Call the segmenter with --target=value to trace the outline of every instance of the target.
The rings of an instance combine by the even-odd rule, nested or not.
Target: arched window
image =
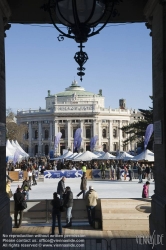
[[[103,138],[106,138],[106,129],[104,129],[103,128],[102,133]]]
[[[45,139],[48,139],[49,137],[49,131],[47,130],[45,130]]]
[[[114,144],[113,145],[113,150],[116,151],[117,151],[117,147],[116,143]]]
[[[34,151],[35,155],[38,154],[38,145],[35,145],[35,153]]]
[[[27,130],[25,134],[25,139],[29,139],[29,132]]]
[[[61,129],[60,131],[62,134],[61,138],[65,138],[65,129]]]
[[[113,137],[116,138],[117,136],[117,130],[115,129],[113,129]]]
[[[45,152],[44,150],[46,156],[47,155],[49,154],[49,146],[47,145],[45,145]]]
[[[123,130],[122,132],[122,137],[125,138],[126,138],[126,134]]]
[[[103,144],[103,150],[105,153],[106,149],[106,144]]]
[[[91,131],[88,127],[88,129],[86,129],[86,138],[90,138],[91,136]]]
[[[38,130],[35,130],[35,139],[38,139]]]
[[[29,146],[27,144],[25,147],[25,152],[28,153],[29,153]]]
[[[73,129],[73,139],[75,134],[76,129]]]

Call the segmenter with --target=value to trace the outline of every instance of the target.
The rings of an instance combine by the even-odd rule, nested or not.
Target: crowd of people
[[[85,168],[84,172],[89,169],[97,169],[101,170],[101,178],[104,179],[106,178],[106,171],[110,170],[109,171],[109,179],[114,180],[120,180],[121,178],[121,170],[125,171],[124,172],[124,180],[126,180],[126,177],[129,176],[129,181],[132,181],[132,178],[137,178],[139,179],[139,183],[142,183],[142,179],[146,179],[147,175],[149,180],[153,178],[154,178],[153,173],[154,165],[150,163],[143,163],[133,162],[129,161],[127,162],[112,160],[107,160],[103,161],[99,160],[94,160],[87,162],[74,162],[66,160],[60,160],[56,161],[54,160],[50,160],[49,157],[36,157],[32,158],[26,159],[20,162],[15,164],[15,165],[11,162],[7,163],[6,169],[7,171],[7,178],[12,181],[14,181],[8,176],[8,171],[13,171],[17,169],[28,172],[28,176],[35,182],[32,184],[36,185],[35,180],[35,170],[38,170],[40,174],[43,174],[45,170],[64,170],[62,169],[71,170],[82,170]]]
[[[15,205],[14,206],[14,227],[20,227],[22,222],[24,208],[20,207],[21,202],[29,200],[29,195],[32,185],[37,185],[35,174],[35,170],[38,170],[42,175],[45,170],[54,170],[69,169],[82,170],[83,174],[81,178],[80,188],[80,192],[76,196],[77,199],[81,194],[85,202],[89,224],[94,227],[95,217],[95,212],[97,204],[98,195],[91,185],[87,192],[87,180],[86,169],[101,169],[101,178],[104,179],[106,178],[106,171],[109,170],[111,180],[118,180],[121,178],[120,174],[122,169],[124,174],[124,180],[127,180],[127,176],[131,182],[133,177],[133,172],[137,173],[138,177],[138,183],[142,183],[143,179],[147,179],[143,187],[142,194],[142,198],[149,198],[149,186],[153,171],[154,165],[145,163],[138,163],[115,161],[111,160],[101,161],[81,162],[75,164],[75,163],[68,161],[63,162],[59,161],[50,161],[50,159],[46,157],[41,158],[31,158],[22,161],[14,166],[12,163],[7,163],[7,171],[6,175],[7,179],[6,186],[6,191],[10,199],[11,197],[11,190],[10,185],[13,180],[9,176],[8,172],[17,169],[27,171],[27,176],[23,181],[22,185],[18,186],[13,196]],[[62,176],[62,179],[58,182],[57,191],[53,193],[53,200],[51,201],[52,209],[52,234],[56,233],[55,232],[56,218],[58,222],[59,235],[62,235],[61,213],[65,211],[66,213],[66,225],[63,227],[67,228],[72,226],[73,193],[69,186],[65,187],[65,182],[66,178]]]

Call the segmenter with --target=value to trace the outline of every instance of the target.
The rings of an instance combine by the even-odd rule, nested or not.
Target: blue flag
[[[153,132],[153,124],[149,124],[146,129],[144,141],[144,149],[146,149],[151,136]]]
[[[79,138],[81,138],[82,129],[80,128],[79,128],[75,131],[74,138],[74,150],[77,149],[78,149],[79,143],[81,147],[80,139],[81,141],[83,140]]]
[[[16,163],[17,162],[18,162],[20,154],[20,152],[17,148],[16,151],[15,151],[13,160],[14,166]]]
[[[57,148],[62,135],[62,133],[60,132],[55,136],[54,145],[54,150],[56,151]]]

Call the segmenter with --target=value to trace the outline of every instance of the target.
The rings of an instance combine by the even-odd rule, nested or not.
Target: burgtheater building
[[[73,150],[74,135],[77,128],[82,128],[82,142],[80,150],[85,151],[90,149],[90,140],[93,136],[98,135],[98,140],[96,144],[95,150],[113,151],[122,150],[135,150],[135,145],[133,144],[126,147],[123,146],[123,141],[126,137],[126,134],[122,133],[121,127],[130,123],[138,119],[143,119],[142,115],[134,110],[126,109],[126,104],[124,99],[119,99],[119,108],[115,109],[105,108],[104,103],[104,97],[102,94],[102,90],[100,89],[98,94],[86,91],[83,87],[79,86],[77,82],[73,80],[71,86],[67,87],[64,92],[59,93],[52,95],[49,89],[48,92],[48,96],[45,98],[46,102],[46,108],[44,109],[20,111],[17,112],[17,120],[18,124],[27,124],[27,133],[24,135],[28,145],[25,149],[31,156],[38,155],[48,155],[49,151],[53,149],[54,139],[58,132],[63,133],[56,153],[59,154],[63,152],[63,149],[68,149]]]

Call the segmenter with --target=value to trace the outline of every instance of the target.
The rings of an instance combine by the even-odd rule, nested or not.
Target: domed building
[[[58,132],[62,132],[62,136],[56,154],[62,154],[64,149],[68,149],[73,150],[74,134],[77,128],[82,128],[82,133],[81,135],[82,139],[81,150],[90,150],[90,141],[93,136],[98,135],[98,140],[95,147],[95,150],[113,151],[121,150],[133,150],[134,146],[130,144],[127,148],[123,148],[123,141],[126,136],[120,129],[121,127],[130,123],[137,119],[142,119],[142,115],[132,110],[126,109],[126,104],[124,99],[119,100],[119,109],[104,108],[104,98],[102,95],[102,90],[100,89],[98,94],[86,91],[83,87],[79,86],[76,81],[73,81],[71,85],[62,92],[52,95],[49,89],[46,99],[46,109],[33,110],[17,111],[17,123],[22,123],[27,124],[27,132],[25,136],[28,145],[25,149],[31,156],[38,155],[48,155],[50,151],[54,148],[54,139]]]

